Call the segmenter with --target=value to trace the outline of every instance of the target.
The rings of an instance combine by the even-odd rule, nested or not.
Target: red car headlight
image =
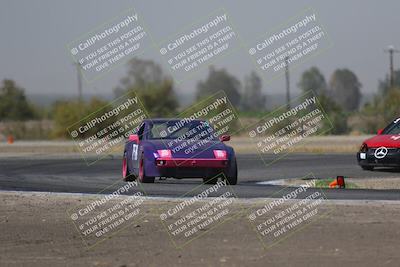
[[[213,150],[214,156],[217,159],[227,159],[227,152],[224,150]]]
[[[167,149],[163,150],[157,150],[158,155],[163,158],[171,158],[172,156],[171,150]]]

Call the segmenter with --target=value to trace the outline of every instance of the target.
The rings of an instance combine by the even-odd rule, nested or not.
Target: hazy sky
[[[348,68],[355,72],[362,84],[362,92],[376,92],[378,80],[384,78],[388,70],[388,55],[382,51],[390,44],[400,48],[400,18],[398,14],[400,7],[400,1],[343,0],[327,1],[318,0],[312,1],[278,1],[252,0],[248,1],[216,0],[189,1],[185,0],[162,1],[148,0],[139,1],[127,0],[114,1],[96,0],[70,0],[66,1],[44,0],[0,0],[0,79],[13,79],[29,93],[47,93],[76,94],[76,72],[66,44],[129,8],[133,7],[147,26],[149,33],[156,42],[176,33],[194,21],[207,15],[219,8],[225,8],[235,23],[235,30],[246,43],[251,41],[297,14],[306,7],[313,7],[318,13],[318,19],[323,24],[333,43],[332,48],[300,65],[292,72],[293,91],[298,90],[295,86],[302,72],[313,65],[320,68],[328,81],[335,68]],[[249,61],[249,56],[244,49],[214,63],[217,68],[223,67],[241,79],[256,67]],[[120,65],[95,82],[83,84],[84,92],[93,94],[111,92],[126,72],[126,66]],[[193,92],[197,81],[206,77],[208,69],[203,69],[184,82],[177,85],[180,92]],[[264,84],[264,93],[284,93],[284,79],[280,78],[269,84]],[[157,50],[153,47],[146,50],[143,58],[152,59],[160,63],[165,63]],[[400,53],[395,58],[395,68],[400,68]]]

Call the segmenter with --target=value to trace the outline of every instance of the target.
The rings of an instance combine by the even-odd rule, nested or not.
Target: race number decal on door
[[[137,160],[138,146],[138,144],[132,144],[132,160]]]

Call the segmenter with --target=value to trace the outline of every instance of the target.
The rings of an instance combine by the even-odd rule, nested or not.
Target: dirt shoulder
[[[314,137],[309,137],[300,144],[295,146],[290,152],[313,153],[355,153],[359,148],[361,144],[368,136],[316,136]],[[0,157],[5,156],[14,155],[12,156],[35,154],[53,155],[66,154],[81,154],[78,148],[73,141],[16,141],[14,144],[0,143]],[[259,138],[252,139],[246,136],[233,136],[231,141],[227,143],[233,147],[237,153],[255,153],[257,149],[256,143],[263,140]],[[122,143],[121,146],[117,146],[108,152],[108,154],[113,154],[120,155],[122,148]]]
[[[308,153],[356,153],[364,140],[372,136],[362,135],[364,136],[314,136],[308,137],[302,141],[299,145],[295,145],[289,152]],[[246,136],[241,137],[232,137],[232,141],[228,143],[234,147],[236,152],[243,153],[255,153],[258,149],[256,144],[264,139],[260,138],[250,138]]]
[[[66,210],[91,203],[101,198],[97,196],[38,193],[0,192],[0,266],[185,266],[341,266],[397,266],[400,259],[399,251],[400,221],[400,206],[399,202],[377,201],[329,201],[321,203],[320,212],[326,214],[268,249],[249,223],[248,214],[256,208],[261,208],[267,203],[265,199],[235,202],[231,210],[235,217],[214,228],[204,228],[204,234],[180,249],[176,248],[160,219],[160,214],[177,205],[178,201],[169,200],[149,199],[142,203],[142,211],[144,216],[106,240],[90,249],[86,247]],[[283,205],[273,212],[279,212],[287,206]]]

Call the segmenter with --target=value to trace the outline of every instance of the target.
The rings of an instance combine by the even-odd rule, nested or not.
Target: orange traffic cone
[[[337,179],[336,179],[329,184],[329,188],[336,188],[338,184],[337,181]]]
[[[12,135],[9,135],[7,139],[7,143],[9,144],[13,144],[14,143],[14,139]]]
[[[329,184],[329,188],[345,188],[345,180],[344,176],[337,176],[336,179]]]

